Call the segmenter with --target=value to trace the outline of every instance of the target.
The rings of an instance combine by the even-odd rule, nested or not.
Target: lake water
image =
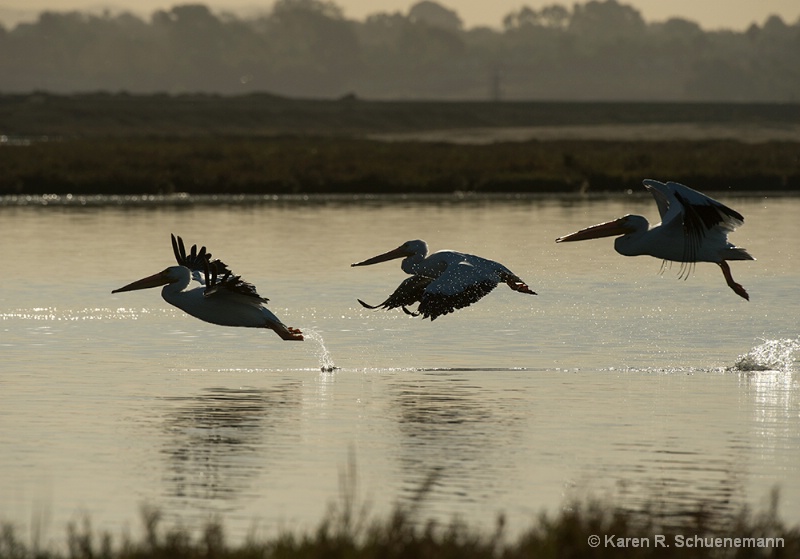
[[[733,276],[750,291],[750,303],[732,293],[715,264],[699,264],[689,280],[678,279],[678,265],[659,275],[660,261],[649,257],[625,258],[615,253],[610,239],[556,245],[555,237],[631,212],[657,218],[656,206],[646,195],[604,198],[274,200],[255,204],[2,206],[0,246],[5,262],[0,300],[0,519],[48,542],[62,540],[66,523],[88,516],[96,529],[139,534],[141,505],[157,506],[169,521],[191,527],[219,518],[232,538],[314,528],[340,494],[340,476],[353,464],[358,497],[377,516],[411,500],[427,479],[434,479],[419,514],[446,522],[456,517],[489,531],[502,512],[512,535],[530,524],[542,510],[556,511],[572,498],[608,497],[631,510],[655,502],[668,513],[685,513],[700,502],[723,512],[765,504],[773,487],[781,491],[780,514],[791,523],[800,522],[800,402],[798,397],[800,197],[718,197],[745,215],[747,223],[730,237],[759,260],[732,263]],[[396,312],[368,311],[355,301],[380,302],[405,278],[398,261],[355,269],[349,264],[386,251],[414,237],[427,240],[432,250],[451,248],[501,261],[524,279],[539,295],[521,295],[501,286],[477,304],[431,323]],[[288,324],[306,332],[305,343],[285,343],[269,331],[217,327],[192,318],[163,302],[157,289],[111,295],[111,290],[174,264],[169,233],[203,245],[271,299],[270,308]]]

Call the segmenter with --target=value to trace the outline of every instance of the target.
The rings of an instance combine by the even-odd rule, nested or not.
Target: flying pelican
[[[401,283],[391,296],[378,305],[372,306],[359,299],[361,305],[370,309],[384,308],[388,310],[400,307],[409,315],[435,319],[476,302],[489,293],[502,281],[512,289],[521,293],[536,294],[516,275],[500,263],[469,254],[446,250],[438,251],[428,256],[427,242],[420,240],[412,240],[391,251],[351,265],[352,266],[365,266],[403,257],[401,269],[412,276]],[[416,312],[409,311],[407,307],[420,302]]]
[[[161,293],[164,300],[198,319],[217,325],[273,329],[283,340],[304,340],[301,330],[285,326],[264,304],[269,300],[260,296],[253,285],[232,274],[231,270],[224,263],[217,259],[212,260],[205,247],[193,246],[187,255],[182,238],[172,235],[172,245],[178,265],[169,267],[158,273],[111,291],[115,293],[164,286]],[[199,282],[199,286],[188,289],[192,280]]]
[[[727,235],[743,224],[744,218],[740,213],[703,194],[676,182],[663,182],[647,179],[642,182],[655,198],[662,222],[652,227],[644,217],[637,215],[628,215],[612,221],[596,225],[556,239],[556,242],[578,241],[617,235],[623,235],[615,240],[615,251],[626,256],[648,255],[668,261],[682,262],[680,276],[687,277],[695,262],[713,262],[720,266],[728,286],[737,294],[749,301],[749,296],[746,290],[732,278],[728,260],[755,260],[747,251],[728,242]]]

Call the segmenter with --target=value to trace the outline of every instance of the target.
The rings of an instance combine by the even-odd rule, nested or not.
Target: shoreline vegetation
[[[351,96],[335,100],[290,99],[266,94],[235,96],[201,95],[138,95],[99,93],[69,95],[33,94],[0,96],[0,195],[74,194],[79,195],[335,194],[588,193],[639,191],[643,177],[677,181],[705,191],[771,192],[800,190],[800,142],[791,139],[755,141],[748,135],[754,128],[800,131],[800,104],[670,103],[627,103],[367,101]],[[672,125],[678,123],[729,127],[742,137],[695,139],[551,139],[473,143],[374,139],[428,131],[535,127]]]
[[[554,514],[541,513],[517,538],[506,534],[504,515],[498,516],[493,531],[480,531],[456,519],[445,525],[432,520],[420,521],[419,506],[424,495],[418,493],[409,506],[397,506],[384,518],[369,516],[366,506],[356,503],[352,496],[342,495],[315,529],[307,532],[284,531],[273,537],[247,536],[243,543],[233,544],[227,540],[222,521],[212,521],[195,531],[179,526],[165,527],[161,513],[155,508],[143,507],[141,512],[143,531],[139,539],[133,539],[127,532],[115,540],[112,534],[94,531],[88,518],[68,524],[64,549],[42,545],[40,533],[34,533],[31,543],[25,543],[14,525],[7,522],[0,527],[0,559],[111,559],[182,558],[291,559],[329,558],[376,559],[503,559],[696,558],[738,559],[800,556],[800,526],[788,526],[777,516],[778,494],[773,490],[769,507],[757,513],[744,506],[735,513],[716,512],[713,504],[698,504],[678,517],[659,517],[657,504],[645,512],[633,512],[594,500],[569,503]]]

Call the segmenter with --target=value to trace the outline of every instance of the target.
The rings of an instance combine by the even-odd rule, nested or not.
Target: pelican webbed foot
[[[722,270],[724,276],[727,284],[736,294],[740,296],[749,301],[749,295],[745,289],[742,285],[734,281],[732,277],[731,271],[729,266],[726,261],[722,261],[718,263],[718,264]]]
[[[528,285],[522,280],[515,276],[506,279],[506,283],[512,290],[524,293],[536,295],[537,293],[530,289]]]
[[[283,340],[288,341],[304,341],[304,337],[302,331],[296,328],[286,326],[284,327],[278,327],[272,328]]]

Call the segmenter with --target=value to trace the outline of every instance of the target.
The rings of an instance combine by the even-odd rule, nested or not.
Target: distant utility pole
[[[490,84],[489,92],[491,101],[497,102],[502,100],[501,74],[502,70],[500,64],[493,66],[490,73]]]

